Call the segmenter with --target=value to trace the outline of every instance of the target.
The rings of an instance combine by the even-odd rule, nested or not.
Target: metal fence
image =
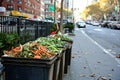
[[[7,16],[0,16],[0,33],[12,33],[17,32],[19,36],[20,40],[20,43],[24,43],[28,41],[34,40],[39,37],[45,37],[49,35],[50,35],[50,30],[53,24],[53,22],[40,21],[30,20],[23,18],[19,17]]]

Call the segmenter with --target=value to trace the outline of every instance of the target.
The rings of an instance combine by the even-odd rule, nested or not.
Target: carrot
[[[23,46],[20,44],[21,45],[15,48],[13,46],[12,49],[11,49],[13,53],[13,57],[14,56],[18,55],[16,54],[22,51],[23,50]]]
[[[21,45],[15,48],[12,47],[12,50],[15,52],[21,52],[23,48],[24,47],[20,44]]]
[[[41,59],[41,56],[39,55],[34,55],[34,58],[37,59]]]
[[[51,54],[49,54],[46,47],[41,45],[38,45],[37,48],[43,52],[44,53],[45,53],[48,58],[51,57]]]
[[[48,58],[52,57],[50,56],[52,55],[47,52],[45,52],[45,53]]]
[[[13,52],[13,55],[16,56],[17,54],[17,52]]]
[[[42,52],[39,50],[32,50],[32,51],[36,56],[36,54],[40,54]]]

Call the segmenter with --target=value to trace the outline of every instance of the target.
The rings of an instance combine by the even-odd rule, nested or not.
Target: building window
[[[16,1],[20,4],[22,4],[22,0],[18,0]]]
[[[6,0],[6,2],[13,2],[13,0]]]
[[[13,10],[13,6],[11,5],[7,5],[7,10]]]
[[[45,4],[50,4],[52,2],[49,0],[45,0],[45,2],[44,0]]]
[[[12,0],[6,0],[6,2],[10,2]]]
[[[20,11],[21,13],[22,9],[21,6],[18,6],[18,11]]]

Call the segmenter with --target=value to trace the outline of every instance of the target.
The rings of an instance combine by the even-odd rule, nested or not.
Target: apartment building
[[[54,11],[50,11],[49,8],[51,5],[54,5],[54,1],[52,0],[44,0],[45,6],[45,10],[44,8],[45,12],[45,16],[46,18],[49,17],[53,17],[54,15]]]
[[[58,0],[44,0],[45,6],[45,16],[46,18],[49,17],[53,18],[55,16],[56,17],[60,17],[60,12],[58,12],[57,13],[57,8],[60,8],[60,2],[62,1]],[[54,6],[56,3],[56,8],[55,6],[56,11],[55,9],[56,12],[50,10],[49,9],[49,8],[52,4]],[[56,13],[56,14],[55,15],[55,13]]]
[[[2,6],[6,8],[7,14],[8,15],[10,15],[10,12],[13,10],[18,11],[22,13],[26,13],[26,14],[30,16],[28,17],[36,17],[34,16],[38,17],[36,16],[42,17],[40,16],[45,17],[43,16],[44,14],[44,2],[43,1],[45,0],[3,0]]]
[[[35,17],[33,18],[40,17],[44,18],[47,17],[52,17],[53,19],[54,15],[54,11],[50,11],[49,8],[52,4],[53,6],[55,1],[56,3],[56,8],[60,8],[60,2],[62,1],[58,0],[3,0],[2,4],[3,5],[1,6],[6,8],[7,14],[5,15],[10,15],[10,12],[14,10],[17,11],[19,11],[21,13],[26,13],[30,18]],[[56,10],[56,17],[60,17],[60,12],[59,14]]]

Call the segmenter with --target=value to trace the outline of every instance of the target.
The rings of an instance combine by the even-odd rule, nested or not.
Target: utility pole
[[[54,0],[54,23],[56,23],[56,0]]]
[[[60,32],[63,33],[63,6],[64,0],[61,0],[61,9],[60,16],[61,14],[60,21]]]
[[[67,21],[68,19],[68,10],[69,4],[69,0],[67,0]]]

